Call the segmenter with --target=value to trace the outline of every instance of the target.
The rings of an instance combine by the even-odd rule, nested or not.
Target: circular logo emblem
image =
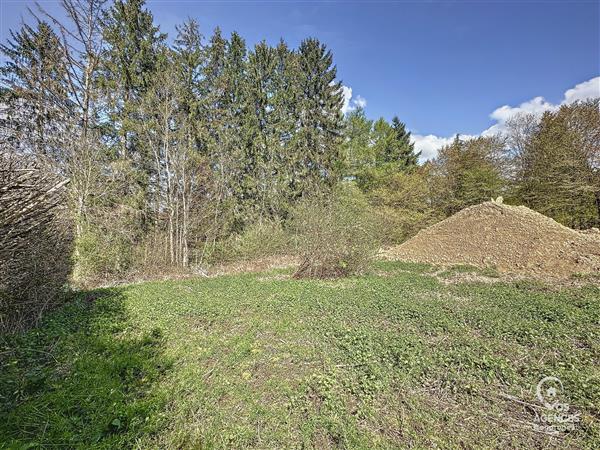
[[[563,384],[559,378],[551,376],[542,378],[536,387],[536,395],[539,401],[548,409],[555,409],[559,404],[559,398],[563,391]]]

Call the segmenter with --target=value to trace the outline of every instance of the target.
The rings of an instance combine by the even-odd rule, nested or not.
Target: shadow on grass
[[[125,309],[123,289],[102,289],[78,294],[71,302],[48,316],[39,327],[19,335],[0,337],[0,448],[63,447],[127,447],[133,445],[136,438],[156,432],[161,426],[159,415],[166,401],[155,385],[169,367],[162,354],[163,338],[159,328],[144,333],[132,323]]]

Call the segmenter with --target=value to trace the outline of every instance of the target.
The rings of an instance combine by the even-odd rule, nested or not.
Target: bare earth
[[[600,233],[597,229],[578,231],[565,227],[552,219],[523,206],[510,206],[490,201],[467,208],[444,220],[419,232],[415,237],[400,245],[386,250],[384,255],[387,259],[436,264],[466,264],[483,268],[492,267],[503,273],[507,273],[562,278],[566,278],[575,274],[590,275],[600,275]]]

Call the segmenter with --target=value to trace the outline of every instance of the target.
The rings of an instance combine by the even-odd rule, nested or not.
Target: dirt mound
[[[545,216],[523,206],[511,206],[493,202],[486,202],[466,209],[420,232],[413,238],[402,244],[387,251],[386,256],[391,259],[438,264],[467,264],[479,267],[494,267],[500,272],[565,278],[575,274],[600,274],[600,232],[581,232],[568,228]]]

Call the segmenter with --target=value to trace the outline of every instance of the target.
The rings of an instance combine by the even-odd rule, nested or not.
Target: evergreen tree
[[[411,143],[410,139],[411,133],[406,131],[405,124],[400,121],[397,116],[392,119],[392,128],[394,132],[394,145],[392,146],[393,152],[390,154],[386,155],[388,161],[396,163],[404,170],[416,167],[421,152],[415,153],[414,148],[414,143]]]
[[[152,14],[144,8],[145,0],[116,0],[107,14],[103,35],[107,46],[104,62],[102,78],[108,103],[109,115],[114,127],[115,137],[118,139],[121,157],[137,157],[141,149],[136,148],[137,142],[135,130],[140,120],[137,103],[147,90],[159,66],[161,50],[166,36],[160,33],[158,27],[154,25]]]
[[[226,155],[220,149],[224,140],[223,131],[225,127],[226,101],[225,90],[226,82],[224,73],[225,69],[227,41],[222,37],[221,30],[217,27],[214,31],[205,50],[205,63],[202,70],[200,89],[201,101],[201,114],[204,119],[207,149],[213,159],[215,167],[224,177],[225,173]]]
[[[189,138],[200,151],[202,147],[202,122],[203,118],[200,110],[201,106],[202,86],[202,73],[205,63],[206,53],[202,43],[203,38],[198,23],[195,19],[190,19],[177,28],[177,36],[174,42],[174,62],[178,76],[180,86],[179,101],[179,107],[184,115],[191,134]]]
[[[376,162],[377,166],[388,165],[392,165],[401,170],[407,170],[417,166],[420,153],[415,153],[414,149],[414,145],[410,140],[411,133],[406,131],[405,124],[400,121],[398,117],[394,117],[390,126],[382,117],[374,125],[373,137]]]
[[[274,138],[274,150],[272,154],[275,171],[273,175],[273,185],[278,195],[279,201],[277,216],[286,217],[291,203],[297,198],[298,193],[295,189],[300,156],[294,141],[299,131],[299,106],[302,93],[300,85],[300,79],[299,58],[297,53],[290,49],[284,41],[280,40],[275,49],[275,67],[273,77],[273,91],[271,101],[273,109],[270,114],[272,119]]]
[[[247,119],[245,94],[247,49],[244,40],[236,33],[232,34],[231,42],[222,37],[220,28],[216,28],[206,49],[206,62],[203,70],[201,106],[204,119],[207,148],[217,183],[217,196],[222,209],[222,216],[231,216],[231,221],[228,225],[232,230],[240,231],[246,219],[249,200],[253,195],[252,180],[247,179],[247,174],[251,169],[252,162],[248,157],[248,135],[245,125]]]
[[[289,46],[281,39],[275,49],[275,53],[276,63],[273,84],[273,94],[272,103],[274,108],[273,113],[282,150],[279,155],[287,161],[291,158],[286,149],[297,130],[298,105],[301,92],[300,93],[299,78],[300,72],[298,55],[288,47]]]
[[[303,40],[298,50],[298,87],[299,93],[297,115],[297,131],[294,136],[293,149],[296,162],[290,189],[298,196],[321,186],[332,186],[340,177],[340,145],[343,120],[341,109],[343,102],[341,83],[336,80],[336,68],[333,64],[333,54],[315,38]]]
[[[274,106],[272,102],[274,94],[274,80],[277,61],[276,52],[263,41],[255,46],[254,50],[249,56],[247,68],[247,105],[248,119],[246,123],[247,143],[247,151],[246,155],[248,166],[245,176],[245,185],[252,189],[252,194],[249,193],[248,198],[253,204],[254,213],[259,219],[276,215],[278,207],[277,190],[277,141],[276,128],[274,122]]]
[[[7,62],[0,70],[1,79],[0,102],[4,109],[4,113],[0,114],[1,126],[3,130],[3,140],[22,152],[33,152],[38,155],[51,157],[57,161],[64,160],[64,149],[60,138],[71,116],[71,106],[67,94],[67,76],[61,41],[47,22],[38,22],[36,29],[26,24],[17,32],[11,32],[12,40],[0,45],[0,53],[7,57]]]
[[[116,0],[106,15],[103,35],[107,46],[100,76],[100,80],[105,96],[106,112],[110,120],[110,139],[118,157],[113,166],[115,177],[120,180],[120,185],[124,190],[117,196],[133,211],[142,228],[150,225],[148,218],[151,214],[151,206],[155,195],[151,191],[152,178],[157,176],[151,149],[144,145],[140,135],[146,121],[151,121],[153,117],[143,117],[146,113],[153,115],[154,111],[144,111],[141,105],[145,95],[151,87],[167,53],[164,47],[165,36],[153,22],[153,16],[144,6],[145,0]]]

